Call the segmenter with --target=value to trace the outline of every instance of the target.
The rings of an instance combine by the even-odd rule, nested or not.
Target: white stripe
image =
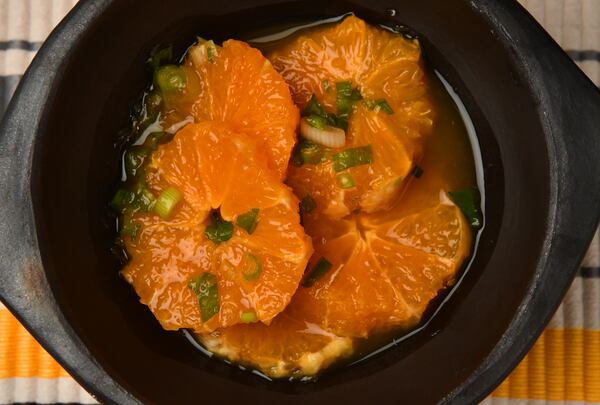
[[[547,326],[547,327],[555,329],[562,329],[564,326],[564,306],[565,305],[561,304],[560,305]]]
[[[0,38],[3,40],[16,40],[43,41],[54,27],[76,3],[77,0],[0,0]]]
[[[17,75],[22,75],[35,55],[35,52],[24,50],[13,49],[5,51],[0,51],[0,76]]]
[[[591,60],[585,60],[587,61],[578,62],[577,64],[596,86],[600,86],[600,65],[599,61]]]
[[[600,267],[600,231],[596,229],[596,232],[590,245],[587,253],[582,263],[582,267]]]
[[[583,287],[584,322],[584,328],[589,329],[600,330],[600,278],[590,278],[584,280]]]
[[[583,288],[584,278],[576,277],[569,289],[562,303],[564,310],[564,328],[582,328],[584,323],[583,313],[584,315],[583,302]]]
[[[84,390],[72,378],[64,377],[52,379],[34,378],[18,378],[0,379],[0,404],[5,404],[30,402],[34,402],[43,404],[60,403],[72,403],[95,404],[98,402]]]
[[[0,301],[0,310],[2,310],[6,308],[4,304]]]
[[[555,329],[570,328],[600,330],[600,278],[588,278],[576,277],[573,283],[569,289],[563,302],[559,307],[549,323],[547,327]]]

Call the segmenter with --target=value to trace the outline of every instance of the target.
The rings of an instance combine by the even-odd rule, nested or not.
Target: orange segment
[[[197,121],[221,121],[231,126],[235,132],[243,133],[256,140],[267,153],[269,166],[277,172],[282,179],[285,175],[290,154],[296,140],[295,133],[299,118],[298,110],[292,101],[288,86],[266,58],[259,51],[240,41],[228,40],[221,47],[217,47],[212,58],[207,57],[207,44],[197,45],[189,50],[186,65],[195,68],[201,82],[196,101],[191,111]]]
[[[127,249],[132,259],[123,271],[123,275],[133,285],[144,304],[148,305],[165,329],[193,328],[199,331],[209,331],[239,323],[243,312],[255,312],[256,320],[267,323],[286,307],[297,287],[312,251],[310,239],[306,236],[299,222],[298,200],[267,166],[259,150],[248,136],[234,133],[220,123],[206,123],[189,125],[178,133],[170,143],[159,148],[147,170],[148,186],[155,195],[166,188],[175,186],[183,193],[184,201],[168,221],[153,214],[136,214],[134,220],[142,225],[142,231],[135,241],[126,237]],[[204,232],[211,220],[209,216],[210,210],[220,208],[222,219],[235,223],[238,216],[255,208],[259,209],[258,222],[254,233],[250,234],[244,229],[235,225],[233,236],[225,242],[217,244],[207,238]],[[205,322],[201,320],[198,299],[188,286],[191,278],[205,272],[211,273],[217,277],[220,306],[217,314]],[[249,265],[260,266],[252,279],[246,279]]]
[[[297,378],[314,375],[337,360],[352,354],[353,344],[350,338],[339,337],[320,329],[317,325],[308,323],[297,319],[287,310],[273,320],[268,327],[260,324],[240,325],[197,336],[207,349],[218,355],[236,363],[255,368],[272,378],[280,378],[287,377]]]
[[[387,221],[372,221],[370,215],[358,214],[347,220],[353,228],[344,236],[329,240],[320,234],[321,220],[316,216],[310,216],[305,221],[307,232],[312,235],[315,248],[314,257],[325,257],[333,264],[333,268],[311,288],[299,290],[293,300],[306,302],[305,309],[308,318],[327,330],[341,336],[367,337],[370,333],[396,327],[411,327],[420,320],[430,300],[437,295],[439,290],[450,284],[468,256],[471,248],[471,230],[460,210],[445,199],[439,204],[398,220],[389,215]],[[351,252],[346,261],[339,259],[340,252]]]
[[[309,269],[322,257],[331,263],[331,269],[312,286],[299,288],[288,307],[269,325],[241,325],[216,331],[211,334],[200,334],[199,339],[210,350],[233,361],[256,368],[271,377],[300,376],[313,375],[336,360],[352,353],[352,338],[364,338],[389,329],[414,327],[421,319],[430,301],[445,287],[453,283],[470,252],[471,244],[471,231],[459,209],[445,198],[439,204],[403,218],[382,220],[381,216],[375,221],[370,215],[360,214],[348,220],[334,221],[318,215],[309,216],[305,221],[307,231],[312,234],[315,250]]]
[[[407,177],[421,158],[424,138],[430,133],[433,123],[433,108],[423,67],[418,42],[367,24],[353,15],[335,25],[313,30],[301,36],[271,55],[272,63],[290,86],[294,100],[303,110],[313,94],[329,113],[336,113],[336,96],[335,83],[349,80],[361,93],[363,99],[370,102],[385,99],[394,112],[390,115],[381,110],[371,110],[362,102],[357,102],[350,118],[344,148],[328,151],[329,157],[342,149],[371,145],[373,149],[373,164],[348,169],[356,184],[356,189],[341,189],[330,163],[323,162],[316,165],[290,166],[288,183],[303,194],[311,194],[318,201],[318,210],[333,218],[340,218],[357,209],[372,212],[389,208],[400,194]],[[323,84],[326,80],[329,84],[329,89]]]

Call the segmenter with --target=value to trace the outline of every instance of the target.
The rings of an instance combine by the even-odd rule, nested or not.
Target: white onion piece
[[[300,122],[300,131],[303,137],[315,143],[325,146],[335,148],[343,147],[345,144],[345,131],[339,128],[327,125],[320,129],[310,125],[306,118],[302,118]]]

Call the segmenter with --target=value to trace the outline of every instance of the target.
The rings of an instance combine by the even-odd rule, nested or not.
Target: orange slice
[[[211,40],[190,48],[186,61],[186,66],[194,68],[201,79],[196,101],[192,108],[192,113],[197,121],[221,121],[231,126],[235,132],[246,134],[257,141],[266,152],[269,164],[279,175],[282,180],[285,176],[291,151],[296,141],[296,130],[299,118],[298,110],[291,98],[289,87],[267,59],[259,51],[240,41],[228,40],[220,47],[215,47]]]
[[[183,195],[184,201],[168,221],[152,214],[136,214],[134,220],[143,226],[136,240],[127,237],[125,244],[132,259],[122,272],[125,278],[134,286],[142,302],[149,307],[165,329],[193,328],[199,331],[209,331],[243,322],[248,313],[256,321],[268,323],[286,307],[297,288],[312,250],[311,243],[299,222],[298,201],[289,188],[282,184],[275,173],[267,167],[263,153],[247,135],[234,133],[223,124],[207,123],[189,125],[177,133],[173,141],[160,147],[153,157],[146,176],[150,190],[156,195],[169,187],[176,187]],[[235,225],[231,238],[221,243],[216,243],[208,239],[205,230],[212,221],[210,212],[218,208],[222,219],[234,223],[242,214],[258,209],[257,226],[250,235],[245,228]],[[216,276],[218,291],[218,312],[208,319],[203,319],[198,298],[189,286],[191,280],[205,273]]]
[[[282,378],[286,377],[299,378],[306,376],[313,376],[339,359],[351,355],[353,351],[353,344],[352,339],[345,337],[339,337],[323,330],[315,324],[308,323],[291,315],[292,311],[288,309],[274,319],[272,323],[268,326],[261,324],[239,325],[199,336],[200,342],[210,351],[233,362],[257,369],[272,378]]]
[[[312,215],[305,219],[306,230],[312,234],[315,251],[308,268],[312,269],[319,259],[324,258],[331,263],[331,268],[311,286],[299,288],[287,309],[269,325],[241,325],[198,336],[210,350],[231,360],[252,366],[272,377],[313,375],[337,359],[352,353],[352,338],[366,338],[372,334],[396,328],[412,328],[420,321],[431,300],[445,287],[451,285],[469,255],[471,247],[471,230],[459,209],[443,194],[439,204],[399,219],[374,218],[368,215],[356,215],[346,221],[331,221],[319,215]]]
[[[368,213],[389,208],[401,193],[402,187],[416,164],[421,158],[424,139],[431,131],[434,113],[417,40],[411,40],[379,28],[370,27],[363,21],[350,15],[340,23],[306,33],[270,56],[273,65],[291,87],[294,101],[304,110],[313,94],[329,113],[336,113],[336,83],[349,80],[361,93],[363,100],[355,103],[346,134],[346,145],[341,149],[327,149],[322,163],[290,167],[288,182],[300,195],[311,194],[317,202],[317,210],[332,218],[341,218],[358,208]],[[344,149],[367,146],[373,146],[372,164],[351,168],[340,173],[334,171],[330,161],[332,155]],[[353,178],[356,188],[342,189],[337,178],[340,174]],[[372,105],[383,98],[391,108],[392,114]]]

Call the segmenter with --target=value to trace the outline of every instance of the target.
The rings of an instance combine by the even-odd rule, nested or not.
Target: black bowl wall
[[[403,403],[470,402],[483,398],[523,356],[560,301],[596,225],[599,208],[600,95],[550,39],[516,3],[505,1],[368,0],[283,2],[275,0],[202,1],[182,0],[83,0],[42,49],[20,87],[1,128],[0,153],[1,214],[0,293],[3,300],[71,373],[103,401],[119,403],[188,403],[192,401],[319,403]],[[324,375],[316,384],[270,382],[202,355],[176,333],[164,332],[118,275],[119,266],[109,252],[114,234],[106,209],[118,177],[118,158],[113,145],[119,130],[126,125],[130,103],[149,81],[143,62],[154,45],[173,43],[180,52],[198,35],[222,40],[270,25],[339,15],[351,11],[373,23],[405,25],[422,37],[428,60],[456,87],[476,125],[483,156],[486,187],[486,224],[474,263],[457,292],[422,332],[388,351],[359,364]]]

